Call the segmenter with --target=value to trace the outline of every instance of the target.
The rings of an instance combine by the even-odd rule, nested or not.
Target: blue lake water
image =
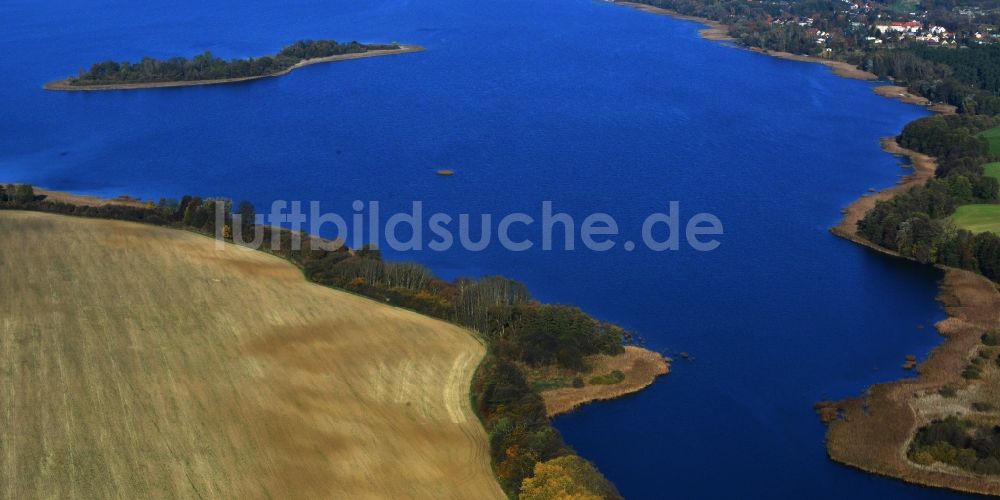
[[[167,2],[5,0],[0,6],[0,117],[0,178],[77,192],[159,198],[190,193],[248,199],[265,209],[273,199],[324,201],[324,207],[349,215],[352,200],[378,200],[386,213],[422,199],[427,213],[538,213],[542,200],[580,218],[593,211],[613,214],[625,235],[636,235],[644,216],[679,200],[683,219],[699,211],[715,213],[726,227],[720,248],[712,252],[625,252],[620,244],[610,252],[507,252],[495,245],[484,251],[387,253],[427,264],[443,276],[502,274],[526,282],[541,300],[573,304],[638,332],[650,347],[672,353],[688,351],[695,360],[674,362],[672,373],[638,395],[590,406],[555,421],[570,444],[600,467],[630,498],[702,498],[800,496],[824,498],[901,496],[935,498],[956,495],[861,473],[828,461],[823,445],[824,430],[811,409],[815,401],[859,395],[869,384],[905,376],[899,367],[907,353],[924,356],[941,340],[930,325],[944,316],[935,302],[935,271],[872,254],[828,234],[841,208],[870,187],[892,185],[902,172],[896,160],[880,151],[877,138],[894,134],[925,111],[875,96],[869,83],[839,79],[822,66],[778,60],[699,39],[696,25],[589,0],[462,2],[453,0],[285,1],[182,0]],[[281,78],[236,85],[126,92],[45,93],[40,86],[98,60],[193,55],[207,49],[224,58],[264,55],[300,38],[416,43],[429,48],[423,53],[308,67]],[[452,179],[433,175],[443,166],[459,171]]]

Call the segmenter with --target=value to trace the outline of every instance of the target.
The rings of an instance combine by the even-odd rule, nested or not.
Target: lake
[[[555,421],[569,443],[594,463],[630,498],[705,498],[807,496],[812,498],[941,497],[958,495],[857,472],[827,460],[814,402],[861,394],[868,385],[908,375],[899,367],[908,353],[923,358],[941,339],[931,325],[945,316],[935,301],[937,272],[875,254],[829,235],[841,208],[870,188],[892,185],[904,171],[877,143],[926,111],[876,96],[870,83],[840,79],[819,65],[783,61],[699,39],[699,25],[587,0],[460,2],[452,0],[288,1],[181,0],[168,2],[6,0],[0,7],[0,38],[6,54],[0,61],[0,179],[90,194],[177,197],[186,193],[251,200],[263,211],[275,199],[323,201],[323,208],[350,215],[353,200],[379,201],[384,214],[423,200],[425,212],[538,214],[543,200],[575,218],[602,211],[615,216],[623,234],[634,236],[646,215],[679,201],[683,217],[707,211],[723,221],[725,233],[715,251],[586,250],[509,252],[494,244],[482,251],[386,252],[390,258],[420,261],[447,278],[500,274],[523,281],[540,300],[574,305],[637,332],[648,346],[676,357],[671,373],[640,394],[589,406]],[[194,55],[206,50],[225,58],[266,55],[302,38],[422,44],[427,52],[312,66],[283,77],[238,85],[92,93],[46,93],[40,87],[98,61]],[[438,168],[455,169],[453,178],[434,175]]]

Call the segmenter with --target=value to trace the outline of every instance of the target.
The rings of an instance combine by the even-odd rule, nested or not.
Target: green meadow
[[[985,175],[996,178],[1000,181],[1000,162],[994,162],[983,165]],[[992,148],[992,142],[991,144],[991,150]]]
[[[969,230],[975,233],[990,231],[1000,234],[1000,205],[996,204],[971,204],[958,207],[955,213],[950,218],[956,227]]]
[[[989,143],[989,155],[1000,155],[1000,126],[981,132],[980,136],[986,139]]]

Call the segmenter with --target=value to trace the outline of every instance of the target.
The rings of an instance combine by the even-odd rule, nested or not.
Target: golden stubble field
[[[468,383],[485,349],[466,330],[417,314],[307,283],[296,268],[276,257],[231,246],[217,252],[214,240],[190,233],[135,224],[20,212],[0,212],[0,494],[4,498],[413,498],[498,498],[503,496],[490,471],[486,434],[469,406]]]

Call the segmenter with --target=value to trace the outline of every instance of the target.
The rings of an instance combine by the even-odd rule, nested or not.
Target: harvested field
[[[0,305],[0,498],[413,498],[502,498],[490,468],[487,438],[469,403],[469,382],[485,348],[463,328],[306,282],[296,268],[279,258],[229,245],[218,251],[212,239],[186,232],[137,224],[23,212],[0,212],[0,274],[3,278]]]

